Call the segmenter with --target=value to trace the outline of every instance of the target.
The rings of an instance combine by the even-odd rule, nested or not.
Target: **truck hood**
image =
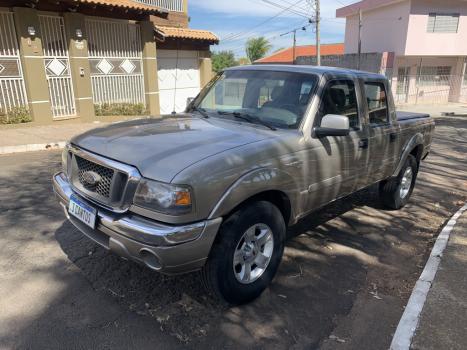
[[[225,151],[248,144],[261,141],[274,136],[274,132],[257,127],[217,118],[204,119],[183,115],[163,119],[142,119],[114,124],[89,131],[72,139],[71,143],[79,147],[102,156],[136,167],[144,177],[169,183],[179,172],[193,164],[206,158]]]

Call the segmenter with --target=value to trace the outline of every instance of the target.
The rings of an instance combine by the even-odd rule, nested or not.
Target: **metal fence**
[[[43,42],[44,58],[44,62],[49,91],[52,113],[55,118],[62,118],[76,115],[76,110],[72,80],[69,61],[68,44],[65,33],[64,21],[63,17],[52,15],[39,15],[39,20]]]
[[[178,12],[182,12],[184,11],[184,7],[183,0],[134,0],[137,2],[145,4],[151,6],[159,7],[170,11]]]
[[[19,48],[14,23],[13,14],[5,11],[0,11],[0,115],[5,114],[7,115],[16,108],[26,108],[27,104],[27,97],[25,88],[21,63],[19,56]]]
[[[122,21],[86,19],[86,28],[88,35],[88,47],[94,103],[99,105],[127,103],[134,104],[145,104],[144,83],[140,26],[136,24]]]
[[[393,79],[393,92],[396,104],[400,105],[405,104],[441,104],[451,102],[467,102],[467,80],[464,76],[452,75],[399,75]]]

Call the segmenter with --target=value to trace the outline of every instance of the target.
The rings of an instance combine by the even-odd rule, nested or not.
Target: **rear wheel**
[[[409,155],[402,169],[397,177],[381,182],[380,187],[380,196],[383,203],[387,207],[391,209],[400,209],[407,204],[413,191],[415,184],[418,171],[418,164],[414,156]]]
[[[275,275],[283,254],[286,229],[283,217],[278,208],[269,202],[259,201],[242,208],[230,216],[222,225],[208,261],[202,271],[203,280],[207,288],[217,297],[235,305],[249,302],[258,297],[270,283]]]

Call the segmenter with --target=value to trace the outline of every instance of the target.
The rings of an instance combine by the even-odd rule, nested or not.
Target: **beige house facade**
[[[36,2],[9,0],[3,2],[0,11],[0,121],[6,122],[31,121],[36,124],[48,124],[70,120],[87,121],[101,120],[107,116],[138,115],[148,114],[157,115],[183,111],[188,98],[196,96],[200,90],[212,77],[210,54],[210,45],[218,43],[218,38],[211,32],[187,28],[189,21],[187,0],[41,0]]]
[[[364,0],[337,10],[337,17],[346,18],[345,47],[346,54],[354,54],[358,52],[359,37],[361,40],[361,53],[373,53],[390,52],[394,58],[391,64],[392,83],[396,100],[400,104],[462,102],[467,101],[466,59],[467,55],[467,2],[460,0]],[[359,36],[359,12],[361,12],[361,24]]]

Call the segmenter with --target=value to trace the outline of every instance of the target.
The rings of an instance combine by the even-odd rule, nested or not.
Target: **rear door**
[[[367,185],[377,182],[390,176],[393,170],[398,154],[399,130],[397,122],[395,118],[395,108],[390,108],[391,102],[388,93],[388,89],[384,80],[365,80],[363,83],[363,91],[366,101],[367,117],[369,125],[369,150],[371,158],[366,169],[366,173]]]

